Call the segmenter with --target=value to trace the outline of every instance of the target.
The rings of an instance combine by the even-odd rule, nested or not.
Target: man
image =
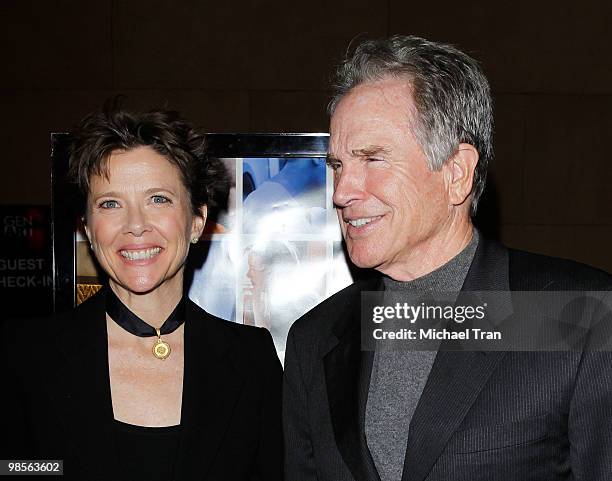
[[[510,250],[479,236],[471,221],[484,186],[491,149],[492,108],[488,84],[476,61],[453,47],[414,37],[399,37],[361,43],[339,69],[336,93],[330,105],[331,122],[328,162],[334,172],[334,201],[348,252],[356,266],[378,270],[382,277],[353,284],[316,307],[293,325],[288,336],[285,364],[284,409],[287,480],[427,481],[442,480],[612,480],[612,362],[610,354],[585,350],[558,352],[449,351],[366,351],[361,348],[360,312],[361,292],[382,290],[401,295],[419,291],[608,291],[612,283],[608,274],[571,262]]]

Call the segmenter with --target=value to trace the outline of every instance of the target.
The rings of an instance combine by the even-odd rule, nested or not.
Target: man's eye
[[[99,208],[106,209],[112,209],[117,208],[119,207],[119,203],[117,201],[113,200],[104,200],[106,201],[102,201],[99,205]]]
[[[170,203],[170,199],[162,195],[154,195],[156,196],[152,196],[152,202],[158,204]]]
[[[340,169],[342,165],[341,162],[334,160],[327,160],[326,163],[326,165],[330,167],[333,171]]]

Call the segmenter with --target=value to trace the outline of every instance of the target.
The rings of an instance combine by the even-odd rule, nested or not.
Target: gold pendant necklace
[[[124,305],[110,287],[106,293],[106,312],[118,325],[131,334],[141,337],[147,337],[158,336],[152,347],[152,352],[155,358],[162,360],[167,359],[172,351],[170,345],[161,338],[162,330],[165,335],[173,333],[184,322],[185,310],[185,300],[181,299],[167,319],[165,320],[160,328],[155,328],[148,324],[135,314],[126,306]]]
[[[169,344],[161,339],[160,329],[156,328],[157,337],[158,337],[152,349],[153,354],[157,359],[164,360],[168,358],[171,352],[171,349]]]

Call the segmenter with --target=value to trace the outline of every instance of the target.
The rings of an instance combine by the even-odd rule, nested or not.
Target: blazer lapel
[[[231,334],[224,330],[215,330],[216,321],[189,300],[186,310],[183,395],[181,422],[182,432],[174,478],[186,481],[204,479],[216,455],[230,420],[244,382],[241,372],[235,367],[232,357],[232,344]]]
[[[57,394],[55,400],[65,420],[65,427],[72,440],[79,440],[72,445],[73,456],[81,461],[81,467],[91,473],[91,479],[120,479],[117,472],[118,460],[113,429],[113,416],[108,367],[108,353],[105,308],[105,291],[102,291],[76,309],[69,317],[65,326],[58,336],[59,350],[63,353],[58,370],[53,391]]]
[[[479,352],[439,351],[431,371],[429,378],[411,422],[403,471],[402,481],[420,481],[425,479],[451,436],[461,423],[487,380],[505,354],[504,352],[483,353]]]
[[[452,434],[458,428],[490,376],[506,353],[502,351],[496,352],[473,352],[444,350],[446,343],[442,343],[411,422],[402,477],[402,481],[421,481],[425,479],[443,450]],[[463,286],[462,291],[480,291],[491,290],[508,292],[508,251],[500,245],[481,238],[473,261]],[[501,301],[511,307],[509,293],[508,298]]]
[[[360,308],[361,302],[360,291],[380,290],[380,279],[375,279],[364,283],[357,294],[344,309],[340,309],[342,316],[336,323],[332,330],[334,334],[331,344],[331,349],[323,358],[328,399],[335,440],[341,455],[356,481],[380,481],[365,439],[364,428],[365,407],[367,400],[373,353],[361,350]]]

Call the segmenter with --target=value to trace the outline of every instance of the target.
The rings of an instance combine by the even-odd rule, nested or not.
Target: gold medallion
[[[161,335],[159,329],[156,329],[158,338],[153,346],[152,351],[154,356],[158,359],[165,360],[170,355],[171,351],[170,345],[161,339]]]

